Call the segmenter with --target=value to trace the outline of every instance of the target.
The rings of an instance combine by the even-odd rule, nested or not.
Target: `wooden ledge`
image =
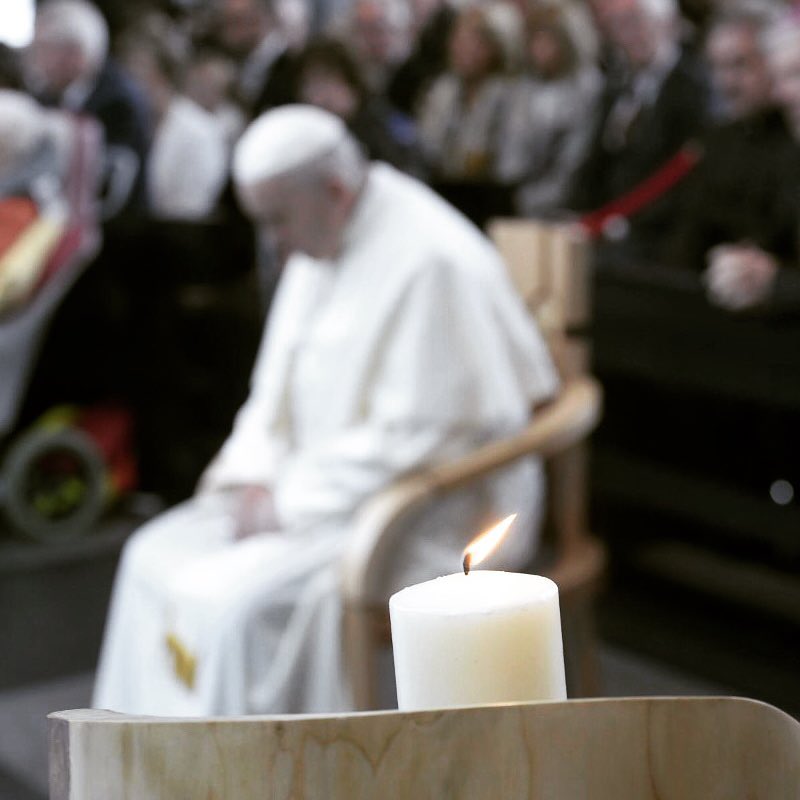
[[[199,719],[131,717],[100,711],[68,711],[51,714],[51,800],[108,800],[316,798],[327,800],[456,798],[466,800],[533,798],[635,800],[796,800],[800,779],[800,723],[775,708],[752,700],[722,697],[608,699],[487,706],[418,712],[377,712],[324,716],[289,716]]]

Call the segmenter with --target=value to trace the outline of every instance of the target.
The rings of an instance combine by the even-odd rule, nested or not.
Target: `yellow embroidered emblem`
[[[177,678],[190,689],[194,687],[197,659],[178,638],[175,634],[170,632],[166,636],[166,644],[173,658],[173,667]]]

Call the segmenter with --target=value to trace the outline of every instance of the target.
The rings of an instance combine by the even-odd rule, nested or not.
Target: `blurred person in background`
[[[596,42],[591,20],[583,8],[573,2],[553,3],[536,3],[530,10],[527,25],[526,71],[513,83],[508,114],[504,120],[498,164],[499,179],[516,187],[514,208],[517,214],[524,216],[547,216],[564,207],[575,171],[585,156],[603,81],[596,65]]]
[[[96,7],[87,0],[50,0],[41,4],[36,15],[34,38],[26,57],[27,76],[32,90],[44,103],[95,117],[102,124],[107,150],[108,168],[105,217],[144,213],[147,207],[145,167],[152,122],[149,105],[141,89],[108,55],[109,37],[106,21]]]
[[[584,213],[584,225],[606,238],[597,256],[614,263],[642,264],[663,262],[684,178],[697,160],[684,149],[703,129],[708,107],[706,78],[695,58],[680,47],[678,10],[674,0],[591,0],[591,6],[599,31],[610,56],[599,112],[586,158],[576,174],[569,200],[570,208]],[[659,189],[652,194],[642,193],[642,188],[656,179]]]
[[[758,311],[796,314],[800,308],[800,245],[797,240],[800,229],[800,21],[796,14],[789,14],[774,22],[763,35],[762,45],[773,84],[773,95],[779,105],[792,139],[792,146],[770,156],[764,167],[772,166],[774,180],[769,193],[769,208],[762,209],[771,216],[761,221],[770,232],[770,237],[745,239],[739,230],[731,239],[713,248],[709,254],[706,281],[710,302],[731,311],[742,312]]]
[[[330,34],[342,40],[355,56],[363,79],[372,92],[380,96],[385,94],[390,77],[410,52],[412,32],[410,10],[406,0],[353,0],[348,10],[332,21]]]
[[[26,92],[7,88],[0,88],[1,131],[0,140],[0,196],[26,196],[39,205],[48,205],[54,201],[62,202],[66,199],[62,195],[70,160],[70,131],[74,126],[69,122],[74,118],[58,111],[45,108]]]
[[[51,406],[47,399],[30,394],[29,385],[52,314],[101,245],[97,205],[95,201],[96,186],[101,167],[102,138],[97,121],[43,107],[25,92],[0,88],[0,255],[6,256],[0,274],[0,444],[4,444],[4,437],[29,425]]]
[[[9,187],[3,189],[2,195],[7,196],[13,192],[12,186],[21,182],[10,177],[18,172],[26,172],[29,164],[38,157],[37,151],[42,148],[52,149],[45,144],[45,132],[44,115],[38,103],[27,94],[9,87],[3,87],[0,91],[0,119],[2,135],[0,139],[0,186]]]
[[[150,211],[156,218],[199,221],[209,218],[216,206],[227,179],[228,167],[227,149],[222,129],[214,116],[178,90],[181,80],[181,67],[178,56],[173,55],[163,39],[154,35],[134,34],[125,39],[120,48],[122,63],[146,91],[155,116],[155,128],[147,168],[147,177]]]
[[[712,20],[716,14],[729,4],[730,0],[678,0],[681,20],[683,47],[702,55]],[[768,4],[774,0],[766,0]],[[778,4],[784,0],[777,0]]]
[[[420,142],[434,186],[480,226],[489,216],[506,211],[510,205],[509,193],[501,183],[498,165],[505,119],[509,108],[509,75],[518,67],[521,53],[523,23],[516,8],[505,2],[494,2],[484,5],[470,5],[461,10],[454,25],[449,43],[449,68],[432,85],[422,105],[418,119]]]
[[[281,27],[287,38],[290,48],[297,50],[303,48],[311,35],[320,10],[319,3],[312,0],[274,0],[276,14],[280,22]]]
[[[704,52],[712,80],[711,103],[717,120],[724,122],[746,120],[774,106],[771,77],[768,69],[763,38],[766,30],[776,15],[776,6],[768,0],[742,0],[729,3],[709,20]]]
[[[183,499],[193,492],[198,476],[227,433],[230,422],[244,395],[261,324],[253,267],[253,230],[235,203],[229,181],[229,166],[232,144],[225,139],[241,132],[245,117],[240,113],[236,130],[226,129],[218,117],[188,97],[182,89],[186,67],[192,61],[191,27],[185,19],[153,11],[143,15],[120,34],[115,47],[121,61],[146,92],[154,108],[155,128],[147,167],[150,214],[110,265],[120,276],[124,289],[123,303],[131,331],[128,369],[134,377],[126,391],[136,413],[141,484],[169,502]],[[230,59],[216,51],[208,85],[203,99],[212,104],[223,102],[235,72]]]
[[[19,51],[0,42],[0,88],[20,90],[24,89],[24,83],[21,60]]]
[[[342,667],[339,561],[360,505],[396,479],[422,467],[464,455],[483,443],[522,429],[533,406],[554,393],[558,379],[544,343],[489,240],[427,187],[385,164],[368,164],[340,118],[311,106],[287,106],[264,114],[243,134],[234,156],[233,175],[245,207],[287,262],[246,401],[225,444],[206,471],[194,498],[147,524],[127,542],[117,577],[95,689],[94,706],[132,713],[171,715],[326,712],[350,708]],[[525,564],[536,545],[534,530],[541,511],[542,475],[539,460],[525,459],[495,480],[475,486],[434,508],[408,531],[386,583],[400,586],[450,571],[475,530],[508,509],[521,513],[520,536],[507,538],[496,555],[495,566]]]
[[[447,0],[409,0],[411,12],[412,44],[408,56],[399,64],[390,77],[387,87],[387,98],[400,110],[412,116],[418,114],[420,104],[431,84],[448,66],[448,43],[457,14],[453,5]]]
[[[151,130],[151,112],[146,96],[131,77],[108,55],[109,39],[107,23],[98,9],[87,0],[48,0],[37,7],[33,40],[25,54],[25,74],[29,87],[44,104],[94,119],[103,128],[103,178],[98,194],[103,222],[103,247],[58,306],[31,379],[29,406],[43,409],[66,403],[84,406],[107,401],[127,406],[133,380],[130,368],[132,351],[137,347],[137,338],[131,334],[137,321],[129,313],[130,287],[126,278],[125,260],[132,260],[140,226],[148,217],[146,182],[146,162]]]
[[[711,75],[715,122],[702,137],[703,159],[686,183],[684,202],[677,220],[674,265],[701,271],[705,268],[713,249],[719,245],[740,241],[770,250],[786,258],[792,256],[796,248],[794,222],[788,224],[776,205],[780,200],[782,185],[798,177],[791,166],[796,157],[796,144],[775,100],[765,45],[765,33],[775,18],[774,5],[761,3],[727,4],[710,22],[705,52]]]
[[[251,118],[268,109],[291,101],[295,93],[295,74],[296,68],[293,38],[284,27],[274,0],[212,0],[205,35],[233,59],[237,66],[238,74],[236,83],[238,98]]]
[[[218,48],[231,59],[236,69],[234,99],[244,111],[246,120],[251,120],[266,110],[295,101],[297,96],[297,75],[299,46],[296,38],[287,30],[281,17],[279,0],[210,0],[202,28],[195,32],[195,42],[202,46]],[[256,248],[261,297],[264,308],[269,308],[279,274],[279,266],[275,255],[268,243],[260,239]],[[234,197],[227,198],[235,206]]]
[[[229,152],[247,124],[243,111],[235,101],[234,92],[236,70],[232,60],[219,50],[202,46],[189,51],[184,71],[183,91],[186,96],[215,117]]]
[[[416,150],[416,133],[413,121],[393,108],[382,98],[371,93],[361,75],[356,61],[344,44],[334,39],[320,39],[311,43],[300,55],[298,69],[298,100],[320,107],[342,118],[351,132],[364,147],[369,159],[385,161],[405,171],[414,172],[420,169],[420,157]]]

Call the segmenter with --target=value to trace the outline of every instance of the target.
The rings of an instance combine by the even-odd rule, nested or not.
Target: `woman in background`
[[[447,180],[493,180],[496,176],[496,167],[503,117],[506,113],[509,86],[508,75],[516,64],[519,51],[517,35],[521,27],[521,21],[515,8],[507,3],[496,2],[485,5],[468,6],[459,13],[449,40],[449,69],[433,83],[422,107],[419,120],[421,144],[434,177]]]
[[[527,20],[526,73],[518,78],[512,90],[509,112],[504,121],[498,167],[500,179],[515,186],[514,209],[521,216],[550,216],[561,207],[575,171],[585,154],[601,85],[601,77],[595,61],[597,47],[591,22],[584,8],[572,2],[546,2],[533,5]]]
[[[334,39],[322,38],[310,44],[300,56],[298,72],[298,102],[316,105],[340,117],[365,150],[370,159],[385,161],[405,171],[420,173],[421,161],[416,148],[416,132],[413,120],[395,109],[384,99],[370,91],[355,59],[345,44]]]
[[[498,163],[504,116],[507,112],[510,74],[518,63],[522,22],[518,10],[507,2],[493,2],[488,4],[468,6],[458,14],[449,41],[449,68],[432,85],[422,105],[419,117],[420,141],[434,188],[480,226],[490,217],[508,212],[508,193],[499,180]]]
[[[150,206],[154,216],[161,219],[201,221],[207,219],[215,209],[228,177],[228,153],[223,131],[212,114],[180,92],[180,63],[165,42],[154,36],[132,34],[121,46],[121,55],[124,65],[145,90],[153,108],[156,124],[147,167]]]

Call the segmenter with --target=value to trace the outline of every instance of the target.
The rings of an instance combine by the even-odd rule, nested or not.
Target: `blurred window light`
[[[27,46],[32,40],[34,19],[34,0],[0,0],[0,42],[15,48]]]

